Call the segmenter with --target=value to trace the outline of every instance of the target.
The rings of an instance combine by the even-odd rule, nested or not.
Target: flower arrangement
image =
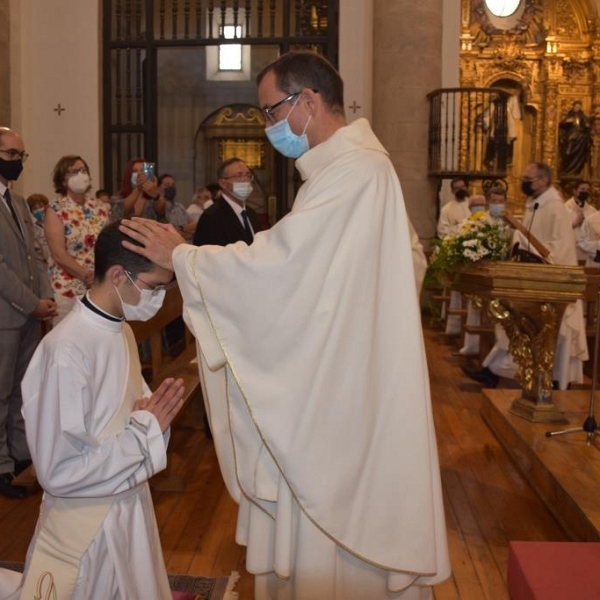
[[[458,232],[441,240],[435,240],[428,270],[429,274],[440,280],[445,284],[449,278],[469,265],[484,260],[505,260],[508,256],[511,234],[509,227],[500,219],[490,219],[486,212],[480,211],[470,216],[462,225]]]

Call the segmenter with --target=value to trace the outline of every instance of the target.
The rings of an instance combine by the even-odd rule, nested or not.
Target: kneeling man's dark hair
[[[125,240],[141,247],[139,243],[120,231],[119,228],[121,221],[119,220],[108,224],[102,229],[96,241],[95,248],[95,271],[94,269],[95,280],[99,282],[103,281],[109,268],[115,265],[120,265],[134,277],[138,274],[148,272],[154,269],[155,265],[148,259],[125,248],[122,243]]]

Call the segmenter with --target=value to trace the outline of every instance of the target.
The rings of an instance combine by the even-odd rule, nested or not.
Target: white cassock
[[[576,246],[569,213],[555,187],[551,187],[537,198],[528,198],[522,223],[530,232],[550,250],[549,260],[552,265],[577,266]],[[553,379],[558,382],[559,389],[565,390],[570,382],[582,383],[583,379],[583,361],[588,360],[588,353],[582,302],[578,301],[567,305],[559,330],[555,356]],[[497,337],[496,343],[484,361],[483,366],[488,368],[498,375],[508,377],[514,377],[516,367],[508,351],[508,339],[503,329],[496,327]],[[519,242],[521,248],[535,252],[534,248],[530,246],[523,235],[516,231],[513,240]]]
[[[46,595],[54,584],[58,598],[89,599],[171,598],[154,512],[147,479],[166,467],[166,445],[156,417],[146,411],[132,411],[134,401],[151,393],[142,378],[135,340],[129,326],[121,321],[110,321],[77,301],[68,316],[42,340],[33,357],[22,383],[24,415],[28,442],[39,481],[44,490],[40,516],[28,551],[24,576],[19,589],[8,598],[33,598],[41,589]]]
[[[438,236],[442,239],[455,234],[459,231],[463,222],[471,216],[468,200],[457,201],[454,197],[441,208],[437,229]],[[459,315],[447,315],[446,321],[445,334],[456,334],[460,333],[462,328],[461,319]],[[458,309],[463,307],[462,294],[455,290],[451,290],[448,308],[453,309]],[[443,311],[445,314],[445,306]]]
[[[458,202],[454,197],[441,208],[437,229],[438,236],[443,239],[458,232],[462,223],[471,216],[468,199]]]
[[[574,196],[565,202],[565,207],[567,208],[572,219],[572,225],[581,214],[585,219],[598,211],[587,202],[584,202],[583,206],[580,206],[574,198]],[[587,257],[586,252],[582,250],[578,246],[576,247],[578,261],[584,261]],[[573,231],[576,241],[581,233],[582,223],[577,226],[573,225]]]
[[[597,252],[600,248],[600,210],[586,217],[579,230],[577,241],[578,249],[583,252],[586,262],[586,266],[598,268],[600,264],[594,260]]]
[[[184,317],[197,338],[208,414],[223,475],[232,496],[240,503],[236,541],[247,546],[247,569],[255,575],[256,600],[352,600],[430,597],[430,586],[450,576],[437,450],[431,410],[429,384],[411,254],[411,238],[400,185],[389,158],[365,119],[360,118],[305,154],[295,163],[304,181],[291,212],[268,231],[258,233],[249,247],[243,241],[226,247],[181,245],[173,252],[173,262],[184,301]]]

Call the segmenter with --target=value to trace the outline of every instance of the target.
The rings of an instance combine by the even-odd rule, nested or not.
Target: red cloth
[[[568,598],[586,599],[600,598],[600,543],[584,542],[510,542],[509,547],[508,574],[508,589],[511,600],[564,600]]]

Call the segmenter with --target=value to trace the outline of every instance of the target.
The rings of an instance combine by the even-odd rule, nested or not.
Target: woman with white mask
[[[53,182],[57,197],[50,205],[44,220],[44,229],[50,253],[49,270],[58,310],[58,314],[53,321],[54,326],[69,312],[77,297],[84,294],[93,281],[94,273],[94,247],[97,236],[109,219],[106,204],[90,194],[91,180],[88,166],[84,159],[75,155],[67,155],[60,158],[53,171]]]

